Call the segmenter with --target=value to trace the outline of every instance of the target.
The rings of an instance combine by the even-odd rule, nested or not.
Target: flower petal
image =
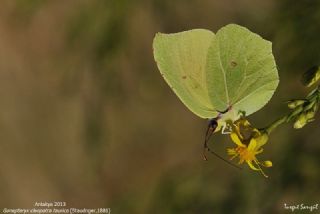
[[[263,149],[262,148],[260,149],[254,153],[256,154],[254,155],[259,154],[263,152]]]
[[[251,125],[249,121],[247,119],[243,118],[241,119],[240,119],[238,123],[240,124],[238,125],[243,125],[245,127],[251,127]]]
[[[235,133],[240,139],[241,140],[243,140],[243,136],[241,135],[240,128],[236,123],[234,127]]]
[[[253,131],[255,135],[260,136],[261,133],[260,132],[257,128],[252,128],[252,132]]]
[[[240,140],[238,135],[234,132],[233,131],[230,135],[231,138],[233,142],[239,146],[244,147],[246,146],[240,142],[242,141]]]
[[[251,160],[249,162],[248,160],[246,161],[250,168],[256,171],[260,171],[261,169],[254,166]]]
[[[268,136],[266,133],[264,133],[259,136],[255,137],[255,138],[257,142],[257,149],[259,148],[265,144],[266,144],[266,141],[267,143],[269,137]]]
[[[248,151],[255,151],[257,146],[257,142],[253,137],[250,141],[249,145],[248,146]]]
[[[227,149],[227,154],[229,155],[233,155],[238,153],[236,151],[235,148],[230,148],[232,149]]]

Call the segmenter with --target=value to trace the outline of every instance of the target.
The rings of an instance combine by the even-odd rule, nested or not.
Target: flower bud
[[[272,167],[272,165],[273,165],[271,161],[267,160],[269,161],[265,161],[261,164],[265,167]]]
[[[306,117],[308,121],[314,118],[315,114],[316,113],[312,110],[309,110],[308,112],[307,110]]]
[[[302,84],[306,86],[307,87],[309,87],[315,84],[320,78],[320,70],[319,66],[313,66],[304,73],[301,80]]]
[[[296,107],[301,105],[305,103],[307,101],[302,99],[297,99],[295,100],[289,100],[288,103],[288,107],[291,109],[297,108]]]
[[[307,123],[307,118],[305,114],[303,112],[302,115],[301,113],[296,121],[295,120],[294,127],[295,129],[299,129],[306,125]]]
[[[300,116],[301,112],[303,112],[304,109],[302,105],[301,105],[297,107],[290,113],[290,114],[287,119],[287,122],[291,121],[292,119],[298,117],[299,114]]]

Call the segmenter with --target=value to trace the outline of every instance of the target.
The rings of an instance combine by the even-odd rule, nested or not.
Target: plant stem
[[[289,115],[286,115],[282,117],[271,124],[265,128],[264,129],[267,133],[268,135],[277,127],[283,123],[287,121]]]

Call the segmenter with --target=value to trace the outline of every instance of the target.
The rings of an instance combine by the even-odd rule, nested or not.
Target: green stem
[[[267,133],[268,135],[276,128],[283,123],[287,121],[289,115],[286,115],[281,118],[277,120],[265,128],[264,129]]]
[[[300,105],[294,107],[294,108],[291,112],[286,115],[275,121],[265,128],[259,130],[265,131],[268,135],[276,128],[280,125],[286,122],[289,122],[293,120],[304,124],[301,124],[300,123],[301,127],[294,127],[297,128],[301,128],[308,122],[310,122],[307,120],[313,119],[314,115],[316,112],[319,106],[320,102],[320,86],[319,84],[316,88],[307,95],[306,100],[307,102]],[[320,78],[318,73],[320,72],[320,67],[317,67],[316,73],[315,74],[313,70],[311,74],[312,79],[308,80],[310,86],[314,84],[314,81],[311,85],[309,81],[313,81],[313,79],[319,80]],[[307,112],[309,112],[312,111],[311,114],[311,118],[307,118]],[[302,113],[304,117],[301,118],[297,120],[297,116],[298,118]]]
[[[275,121],[265,128],[261,130],[263,130],[267,132],[267,134],[269,134],[276,128],[283,123],[293,121],[291,120],[296,120],[296,116],[297,116],[303,112],[308,110],[318,102],[319,96],[319,88],[308,97],[307,98],[308,105],[307,106],[303,105],[300,105],[298,106],[289,113],[286,115]],[[308,106],[311,105],[310,107]]]

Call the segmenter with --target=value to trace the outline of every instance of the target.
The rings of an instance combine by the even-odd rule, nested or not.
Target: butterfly
[[[234,24],[229,24],[219,30],[216,34],[209,30],[203,29],[195,29],[172,34],[157,33],[153,42],[153,54],[159,70],[164,79],[178,97],[189,110],[198,116],[209,120],[205,138],[204,149],[212,152],[207,145],[212,133],[221,129],[223,133],[228,127],[228,121],[235,121],[240,118],[241,113],[245,112],[246,116],[250,115],[263,107],[271,98],[279,83],[279,78],[276,64],[272,52],[272,44],[268,41],[244,27]],[[218,158],[223,159],[220,155],[215,154]]]

